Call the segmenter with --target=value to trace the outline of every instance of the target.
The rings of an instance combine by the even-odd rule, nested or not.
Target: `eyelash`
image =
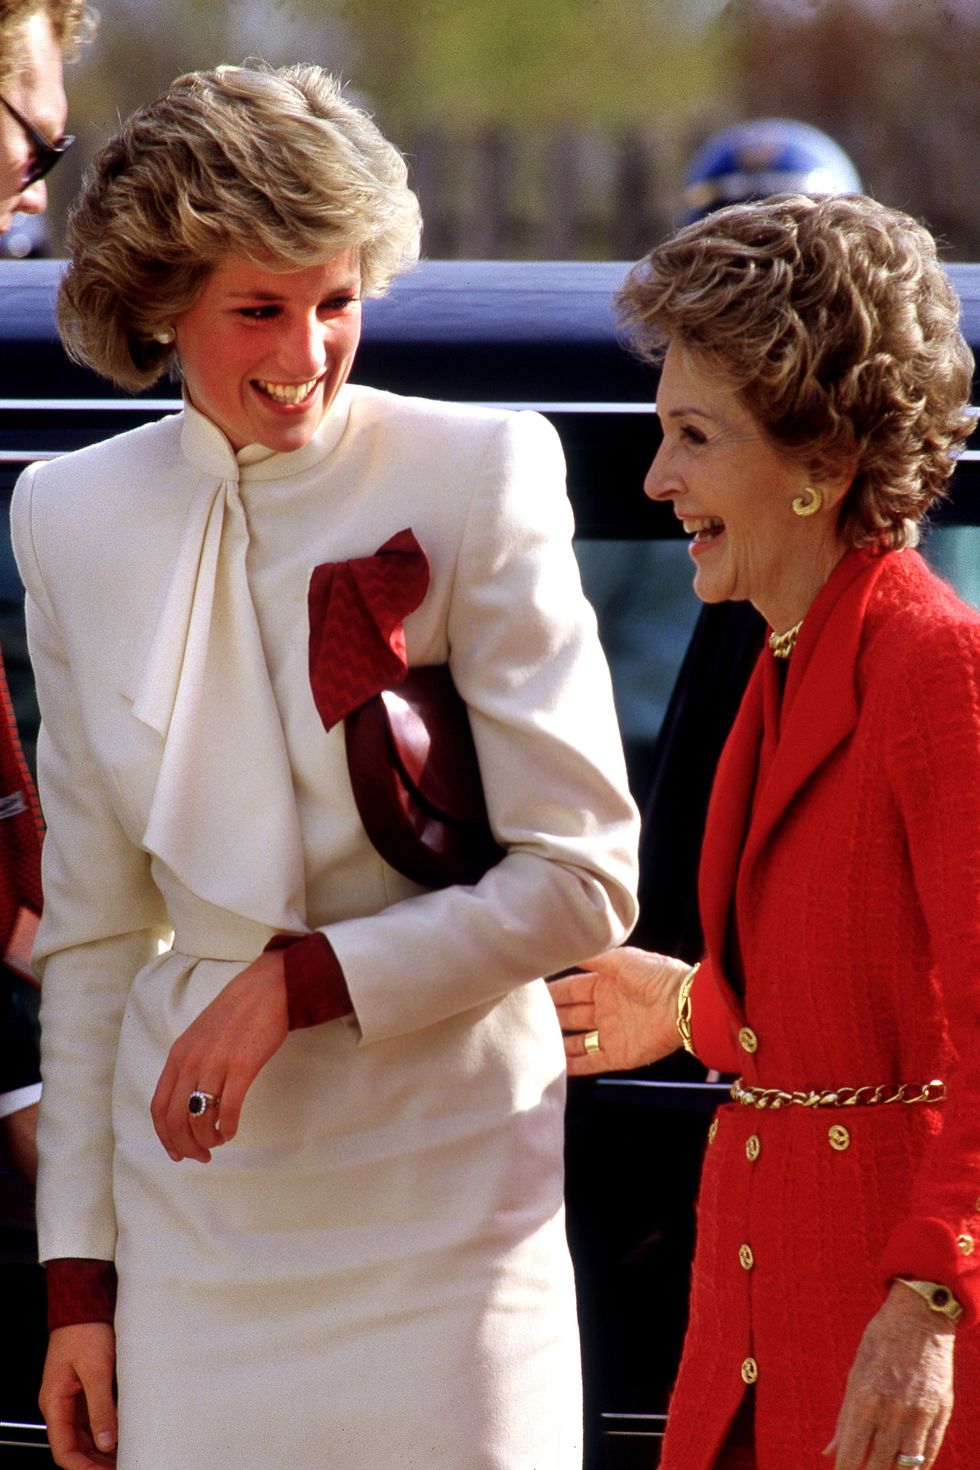
[[[681,437],[691,444],[698,446],[704,446],[707,442],[707,437],[701,430],[689,425],[683,425],[680,430]]]
[[[274,320],[279,314],[281,309],[276,303],[262,306],[239,308],[237,312],[238,316],[248,321],[263,321]],[[319,311],[332,315],[338,313],[357,303],[360,298],[354,295],[329,298],[320,304]]]

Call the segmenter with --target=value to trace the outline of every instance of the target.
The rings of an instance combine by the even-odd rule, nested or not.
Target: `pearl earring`
[[[813,486],[807,486],[801,495],[792,501],[792,509],[795,515],[802,517],[808,517],[817,513],[822,507],[824,498],[820,488]]]
[[[153,332],[153,340],[160,344],[165,346],[173,344],[175,340],[175,333],[172,327],[162,327]]]

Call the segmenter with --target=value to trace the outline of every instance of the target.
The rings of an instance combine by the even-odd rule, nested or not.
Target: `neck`
[[[775,590],[773,595],[753,604],[761,614],[775,634],[780,635],[788,632],[801,622],[821,590],[849,548],[836,540],[832,545],[822,548],[822,555],[810,558],[787,585]]]

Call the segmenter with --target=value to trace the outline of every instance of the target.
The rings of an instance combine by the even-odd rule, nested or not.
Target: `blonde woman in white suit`
[[[52,1335],[42,1397],[57,1464],[74,1469],[166,1470],[196,1463],[211,1469],[570,1470],[580,1459],[576,1317],[562,1215],[563,1048],[542,976],[620,942],[632,924],[636,826],[593,617],[579,590],[557,437],[543,419],[389,395],[348,384],[364,294],[377,294],[417,257],[419,217],[400,156],[318,67],[192,73],[131,119],[98,157],[75,210],[59,314],[67,350],[118,384],[141,389],[173,365],[183,376],[182,414],[24,473],[12,517],[43,719],[39,778],[48,827],[38,965],[44,976],[40,1242],[48,1267]],[[448,664],[468,712],[499,860],[478,880],[433,888],[404,875],[373,845],[353,792],[344,732],[349,711],[412,666]]]

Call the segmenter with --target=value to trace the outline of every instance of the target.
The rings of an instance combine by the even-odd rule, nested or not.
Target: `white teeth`
[[[686,534],[697,534],[712,529],[724,527],[724,523],[720,518],[714,517],[700,517],[702,518],[682,519],[682,525]]]
[[[315,378],[304,383],[298,384],[275,383],[264,380],[255,380],[256,386],[264,393],[279,403],[293,405],[300,403],[312,393],[319,379]]]

